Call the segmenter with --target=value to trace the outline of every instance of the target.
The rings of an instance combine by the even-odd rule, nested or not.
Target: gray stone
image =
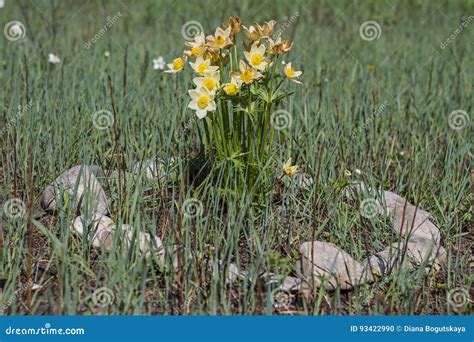
[[[319,288],[323,287],[330,290],[334,290],[338,287],[344,290],[350,289],[354,286],[362,283],[375,281],[371,274],[367,272],[362,264],[356,261],[347,253],[333,244],[319,241],[304,242],[300,247],[301,259],[297,264],[298,273],[305,279],[307,284],[314,284],[314,286]]]
[[[41,206],[45,211],[52,212],[57,211],[57,202],[59,198],[64,197],[64,192],[68,193],[69,204],[74,206],[76,211],[82,214],[86,213],[90,215],[100,214],[105,215],[108,211],[108,207],[107,198],[101,185],[94,174],[88,166],[84,165],[78,165],[65,172],[61,175],[51,184],[46,187],[41,196]],[[95,173],[98,170],[94,169]]]

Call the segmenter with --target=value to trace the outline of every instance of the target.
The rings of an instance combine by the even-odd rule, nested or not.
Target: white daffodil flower
[[[194,71],[199,75],[204,76],[204,74],[210,72],[214,72],[218,70],[218,66],[211,66],[211,62],[210,60],[206,60],[201,56],[199,56],[194,63],[190,62],[190,64]]]
[[[196,114],[199,119],[203,119],[209,111],[216,111],[216,104],[213,95],[204,87],[199,87],[201,88],[193,89],[188,91],[191,98],[190,104],[189,102],[188,107],[189,108],[196,111]]]
[[[220,72],[218,71],[213,71],[215,72],[210,72],[204,73],[204,77],[196,77],[193,79],[193,83],[195,84],[197,88],[204,87],[213,95],[214,95],[220,84],[219,81],[220,76]]]
[[[264,45],[260,44],[259,46],[257,42],[252,45],[252,46],[249,52],[245,51],[244,54],[249,64],[254,68],[260,71],[264,71],[268,64],[264,56],[266,49]]]

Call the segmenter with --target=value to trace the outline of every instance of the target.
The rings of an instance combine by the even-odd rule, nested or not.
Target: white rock
[[[333,244],[319,241],[304,242],[300,247],[301,259],[297,264],[297,269],[308,284],[314,284],[315,287],[322,287],[333,290],[339,286],[342,289],[350,289],[354,286],[359,284],[374,281],[372,275],[366,272],[362,264],[356,261],[347,253]]]
[[[110,250],[112,246],[113,240],[113,234],[115,227],[115,225],[112,219],[104,215],[95,215],[91,218],[86,218],[84,214],[76,218],[73,223],[73,227],[76,232],[81,235],[88,231],[91,231],[92,241],[92,245],[95,247],[103,247],[108,250]]]
[[[149,257],[152,252],[156,252],[158,255],[161,261],[164,261],[165,254],[165,250],[162,242],[160,238],[156,236],[151,237],[149,233],[141,232],[139,231],[135,232],[133,228],[126,224],[122,224],[121,228],[125,238],[124,242],[129,249],[133,243],[138,245],[140,251],[145,257]]]
[[[90,215],[100,214],[105,215],[108,211],[108,207],[107,198],[101,185],[89,167],[85,165],[78,165],[65,172],[61,175],[51,184],[47,186],[43,192],[41,199],[41,205],[44,210],[51,212],[57,210],[57,199],[63,197],[63,191],[68,192],[70,203],[82,214],[86,213]]]

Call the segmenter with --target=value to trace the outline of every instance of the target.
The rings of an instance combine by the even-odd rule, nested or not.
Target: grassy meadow
[[[303,0],[228,1],[131,0],[103,1],[7,0],[0,10],[1,24],[19,20],[24,26],[24,37],[18,40],[0,39],[0,177],[2,294],[4,315],[81,315],[296,314],[300,315],[471,314],[472,301],[461,307],[451,306],[446,293],[455,288],[471,290],[473,278],[472,138],[474,25],[474,1],[409,0],[357,1]],[[153,69],[153,60],[161,56],[168,62],[181,55],[184,48],[183,25],[191,20],[200,23],[207,34],[230,16],[240,16],[245,25],[275,19],[283,37],[296,43],[284,59],[303,71],[302,84],[288,85],[293,93],[279,107],[291,114],[291,126],[275,135],[273,158],[283,163],[290,157],[314,182],[304,191],[283,182],[279,165],[272,173],[273,192],[259,208],[240,203],[246,199],[223,200],[222,194],[211,186],[201,187],[198,196],[190,162],[199,149],[199,121],[188,107],[190,82],[183,72],[175,75]],[[264,274],[294,275],[300,243],[313,240],[331,241],[359,261],[399,240],[384,217],[367,219],[359,214],[357,203],[342,196],[345,186],[355,180],[398,193],[435,216],[449,260],[444,269],[426,274],[422,268],[396,271],[372,284],[362,285],[350,291],[316,289],[310,300],[297,295],[288,310],[282,313],[272,305],[272,289],[265,284]],[[111,205],[110,218],[161,238],[168,253],[164,263],[124,247],[119,235],[114,236],[114,248],[109,253],[93,247],[70,229],[77,211],[65,201],[53,215],[44,213],[39,205],[42,190],[64,171],[78,164],[97,165],[106,170],[116,170],[120,157],[122,170],[132,170],[151,158],[164,164],[159,178],[148,179],[144,167],[123,186],[108,178],[102,180]],[[113,110],[112,100],[117,113],[113,127],[98,130],[94,113]],[[369,40],[361,38],[360,24],[373,20],[380,26],[379,37]],[[21,199],[25,213],[19,217],[9,218],[3,205],[13,198]],[[231,262],[246,273],[246,279],[229,284],[225,276]],[[182,214],[183,203],[190,198],[198,198],[200,212],[192,218]],[[97,305],[92,295],[102,288],[111,299],[107,305]],[[60,64],[47,61],[50,52],[60,58]],[[178,250],[181,256],[177,266],[173,264],[173,252]],[[459,120],[452,121],[452,111],[463,111]]]

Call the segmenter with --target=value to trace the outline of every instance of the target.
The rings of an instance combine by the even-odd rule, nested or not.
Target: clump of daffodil
[[[299,169],[297,165],[291,165],[291,158],[290,158],[283,164],[282,168],[284,175],[291,176],[292,176],[299,172]]]
[[[182,57],[177,58],[167,65],[170,73],[177,73],[183,70],[188,62],[193,75],[188,78],[191,87],[188,91],[190,98],[188,106],[200,120],[198,124],[200,141],[212,164],[217,168],[228,167],[223,174],[230,179],[224,180],[225,184],[235,184],[236,188],[227,193],[237,193],[243,189],[250,189],[255,193],[263,194],[269,181],[262,182],[261,172],[267,173],[269,162],[272,158],[272,151],[276,132],[271,123],[271,114],[281,108],[284,99],[292,93],[284,90],[285,80],[300,83],[299,79],[302,73],[294,68],[290,62],[279,68],[279,58],[291,50],[293,43],[280,37],[272,37],[277,21],[271,20],[262,24],[255,23],[248,27],[243,25],[239,17],[230,17],[228,21],[215,29],[212,34],[207,35],[203,32],[197,33],[192,41],[186,42]],[[299,171],[297,165],[291,165],[291,158],[283,166],[284,175],[293,175]]]

